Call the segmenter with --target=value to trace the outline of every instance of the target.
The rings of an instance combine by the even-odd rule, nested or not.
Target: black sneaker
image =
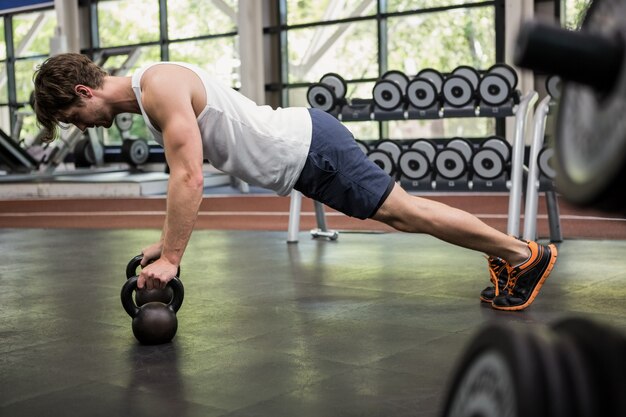
[[[480,294],[480,299],[482,302],[491,303],[496,296],[504,289],[508,281],[507,262],[499,257],[491,256],[487,258],[488,264],[488,268],[490,275],[490,279],[493,285],[485,288]]]
[[[532,241],[528,243],[531,254],[529,258],[521,264],[514,267],[507,266],[508,276],[508,281],[505,288],[493,300],[492,307],[501,310],[522,310],[529,306],[534,300],[546,279],[549,275],[556,261],[557,255],[557,250],[556,246],[552,244],[544,246]]]

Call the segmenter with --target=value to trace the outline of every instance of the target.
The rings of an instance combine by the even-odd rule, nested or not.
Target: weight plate
[[[487,74],[481,79],[478,91],[479,97],[487,104],[493,106],[498,106],[504,104],[510,97],[513,91],[510,86],[508,81],[501,75],[497,74]]]
[[[355,138],[355,141],[357,145],[361,150],[366,156],[369,151],[369,146],[364,142],[360,140],[356,140]]]
[[[453,180],[457,179],[467,172],[467,163],[465,158],[459,150],[450,148],[445,148],[437,153],[435,160],[435,168],[438,174],[446,179]]]
[[[506,64],[500,63],[494,65],[488,69],[487,74],[497,74],[503,76],[508,82],[511,90],[515,90],[517,86],[518,81],[518,77],[517,73],[514,68]]]
[[[374,102],[383,110],[394,110],[401,105],[403,98],[403,94],[398,84],[389,80],[381,80],[375,83],[372,94]]]
[[[548,93],[551,97],[555,99],[559,99],[561,94],[561,78],[556,75],[552,75],[547,77],[545,86]]]
[[[452,75],[459,75],[464,77],[468,79],[472,85],[473,89],[477,89],[479,84],[480,79],[480,75],[476,69],[472,67],[468,66],[459,66],[453,70]]]
[[[73,152],[74,160],[75,167],[80,168],[86,168],[91,166],[95,164],[95,154],[89,137],[84,137],[76,142],[74,146]]]
[[[536,353],[529,343],[528,333],[523,326],[512,323],[500,324],[494,323],[485,326],[475,335],[457,363],[444,399],[442,417],[523,417],[527,416],[544,417],[545,404],[536,390],[538,383],[537,378],[540,372]]]
[[[499,152],[506,164],[510,161],[512,149],[511,151],[511,146],[505,139],[495,136],[494,136],[487,139],[481,143],[480,147],[488,147],[494,149]]]
[[[427,176],[431,172],[430,162],[427,156],[421,151],[414,149],[408,149],[403,151],[399,158],[398,166],[400,173],[410,180],[419,180]]]
[[[544,416],[560,416],[567,417],[576,415],[578,409],[572,406],[573,401],[569,396],[568,381],[565,379],[566,375],[561,366],[561,362],[559,356],[560,352],[557,350],[556,343],[557,336],[550,329],[537,325],[530,328],[528,332],[529,343],[534,350],[538,359],[537,368],[538,376],[533,390],[538,397],[538,401],[545,404]]]
[[[471,103],[474,95],[474,90],[469,80],[463,76],[457,75],[452,75],[443,82],[442,91],[442,95],[445,102],[454,107],[463,107]]]
[[[541,173],[546,177],[552,179],[556,178],[556,171],[554,165],[554,148],[550,147],[543,147],[540,151],[538,155],[538,166]]]
[[[405,73],[397,70],[391,70],[384,73],[381,77],[382,80],[388,80],[392,81],[396,83],[400,86],[402,92],[405,92],[410,79],[408,77]]]
[[[337,99],[344,99],[347,91],[347,84],[343,78],[339,75],[335,73],[327,73],[321,77],[320,82],[321,84],[325,84],[330,86],[333,90]]]
[[[626,390],[626,338],[619,332],[607,326],[582,318],[567,318],[553,325],[553,330],[561,336],[570,338],[581,353],[589,371],[589,379],[586,387],[590,391],[592,404],[591,408],[594,416],[616,417],[626,415],[626,398],[624,394]]]
[[[124,139],[122,146],[122,157],[125,162],[132,166],[137,166],[146,163],[149,157],[149,147],[148,143],[144,140],[140,139]]]
[[[453,138],[446,143],[446,148],[456,149],[461,152],[464,157],[466,161],[470,161],[472,157],[473,153],[473,147],[471,143],[467,140],[462,138]]]
[[[319,84],[314,84],[309,87],[307,93],[307,100],[309,104],[312,108],[316,108],[321,110],[327,112],[331,111],[335,106],[337,101],[335,94],[331,87],[326,84],[317,83]]]
[[[376,149],[369,152],[367,156],[373,162],[381,168],[386,173],[390,176],[394,174],[396,169],[395,164],[392,158],[388,152],[381,150]]]
[[[417,139],[411,143],[410,148],[418,150],[423,152],[431,163],[434,161],[437,151],[436,145],[431,141],[427,139]]]
[[[406,91],[406,95],[408,100],[411,105],[418,109],[426,109],[431,107],[436,103],[438,96],[437,90],[433,82],[425,78],[415,78],[409,82]]]
[[[569,200],[580,205],[593,205],[599,208],[626,212],[626,192],[622,191],[626,179],[626,100],[626,66],[622,64],[622,70],[618,73],[611,91],[601,94],[586,86],[576,83],[564,82],[561,94],[555,139],[555,149],[557,172],[556,180],[559,191]],[[626,16],[626,2],[615,0],[593,1],[586,15],[581,32],[587,31],[614,39],[617,33],[623,33]]]
[[[381,140],[376,145],[376,149],[382,150],[388,152],[391,156],[394,161],[398,161],[399,157],[402,152],[402,147],[396,142],[389,140]]]
[[[425,68],[418,72],[415,78],[425,78],[431,81],[435,86],[437,93],[441,92],[444,80],[443,75],[438,71],[434,69],[429,68]]]
[[[116,115],[114,119],[114,122],[116,126],[120,131],[124,132],[130,130],[133,124],[133,115],[130,113],[121,113],[117,115]]]
[[[495,149],[489,148],[480,148],[474,155],[471,161],[471,165],[474,173],[481,178],[489,180],[494,179],[502,175],[505,169],[505,164],[502,157]]]
[[[565,335],[557,335],[555,342],[555,347],[558,353],[557,358],[561,364],[561,368],[564,374],[569,395],[568,397],[573,407],[577,412],[569,415],[580,417],[595,417],[596,415],[594,411],[597,407],[589,389],[589,384],[592,380],[591,373],[589,368],[590,364],[586,362],[581,351],[577,347],[575,342],[572,338]]]

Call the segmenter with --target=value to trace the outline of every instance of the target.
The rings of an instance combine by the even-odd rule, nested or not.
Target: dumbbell
[[[428,109],[436,105],[440,102],[441,90],[444,79],[442,75],[439,71],[429,68],[425,68],[418,72],[418,74],[408,82],[406,89],[406,100],[410,106],[420,110]]]
[[[144,287],[144,288],[135,290],[135,304],[139,307],[149,302],[158,301],[164,303],[169,303],[172,297],[172,290],[169,286],[163,289],[149,289]],[[138,270],[141,264],[143,258],[143,254],[139,254],[132,258],[128,263],[126,269],[126,279],[129,279],[134,276],[138,276]],[[180,274],[181,270],[179,265],[176,277],[180,278]]]
[[[554,158],[554,148],[546,145],[539,152],[537,157],[538,159],[537,161],[540,174],[549,179],[555,179],[556,175],[555,163]]]
[[[478,150],[474,153],[471,161],[471,165],[473,173],[480,178],[487,180],[492,180],[498,178],[507,171],[507,167],[510,161],[511,153],[511,145],[505,140],[498,137],[491,137],[482,142]]]
[[[425,139],[418,139],[411,143],[411,145],[401,153],[398,162],[398,168],[401,174],[406,178],[414,181],[423,179],[432,174],[432,166],[436,153],[436,146],[431,142]]]
[[[326,112],[332,111],[336,106],[345,102],[345,97],[347,90],[347,85],[344,79],[339,75],[335,73],[327,73],[321,77],[319,83],[312,84],[307,91],[307,101],[312,108],[316,108]]]
[[[403,106],[405,102],[405,96],[406,90],[409,80],[405,74],[396,70],[391,70],[382,75],[380,80],[377,81],[374,86],[372,92],[372,96],[375,104],[380,108],[387,111],[394,110]]]
[[[504,104],[512,97],[518,82],[518,77],[516,71],[509,65],[498,63],[489,68],[480,80],[477,92],[479,97],[486,105],[497,106]]]
[[[436,171],[441,177],[447,180],[455,180],[460,178],[468,172],[468,168],[473,154],[473,147],[470,142],[462,138],[454,138],[447,142],[446,147],[437,152],[434,163]]]
[[[584,318],[565,318],[551,325],[527,325],[495,322],[485,325],[474,336],[456,364],[445,398],[441,417],[497,416],[538,417],[576,416],[581,417],[605,416],[614,417],[626,415],[626,401],[623,394],[626,390],[626,337],[615,329]]]
[[[561,78],[556,75],[551,75],[546,78],[546,82],[545,84],[546,90],[551,97],[556,100],[560,98],[561,92]]]
[[[377,150],[382,150],[388,152],[392,159],[396,166],[402,151],[402,146],[398,142],[390,140],[382,140],[377,142],[375,146]]]
[[[390,153],[384,150],[380,149],[374,149],[369,151],[367,155],[368,159],[375,163],[377,165],[386,173],[391,176],[394,176],[396,172],[396,165]]]
[[[477,74],[473,68],[465,66],[459,66],[450,75],[445,78],[442,87],[442,98],[445,103],[453,107],[464,107],[470,104],[474,101],[479,78]]]

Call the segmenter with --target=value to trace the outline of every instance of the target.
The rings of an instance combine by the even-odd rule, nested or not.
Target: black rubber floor
[[[171,344],[152,347],[138,345],[132,334],[129,318],[120,305],[119,294],[127,261],[159,236],[160,231],[3,229],[0,244],[0,416],[22,416],[203,416],[331,417],[348,416],[436,416],[450,376],[464,347],[483,324],[494,321],[505,324],[551,323],[564,317],[583,316],[606,323],[626,332],[626,241],[594,241],[568,240],[560,245],[559,262],[533,306],[521,313],[499,313],[478,300],[478,292],[489,283],[485,259],[480,254],[446,244],[429,237],[400,234],[342,234],[337,242],[313,241],[303,232],[299,244],[285,244],[286,232],[195,232],[181,268],[187,296],[178,315],[179,331]]]

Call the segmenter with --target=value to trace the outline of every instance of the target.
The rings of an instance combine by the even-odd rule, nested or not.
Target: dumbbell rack
[[[354,121],[425,120],[430,119],[476,117],[489,117],[498,118],[515,117],[515,131],[512,145],[507,234],[519,237],[523,183],[525,138],[532,109],[538,98],[538,92],[530,91],[522,96],[520,92],[516,91],[514,97],[501,106],[469,106],[461,108],[445,107],[420,110],[413,108],[401,110],[385,111],[372,106],[368,109],[366,103],[348,104],[341,108],[337,106],[328,113],[345,122]],[[526,211],[532,208],[525,217],[524,239],[534,239],[536,217],[539,188],[536,181],[527,181]],[[294,189],[290,196],[290,212],[287,242],[295,244],[298,240],[302,194]],[[310,230],[313,237],[326,237],[333,240],[338,239],[338,232],[327,228],[325,218],[324,208],[321,203],[314,201],[317,225],[317,229]],[[540,145],[533,146],[535,161],[531,157],[532,178],[537,178],[536,156],[543,141],[546,111],[542,105],[535,114],[534,132],[536,137],[541,136]],[[549,214],[551,221],[551,238],[556,237],[552,233],[554,224],[556,236],[560,241],[560,226],[558,226],[558,208],[553,194],[548,200],[555,203],[549,203]],[[556,220],[552,219],[556,214]]]

